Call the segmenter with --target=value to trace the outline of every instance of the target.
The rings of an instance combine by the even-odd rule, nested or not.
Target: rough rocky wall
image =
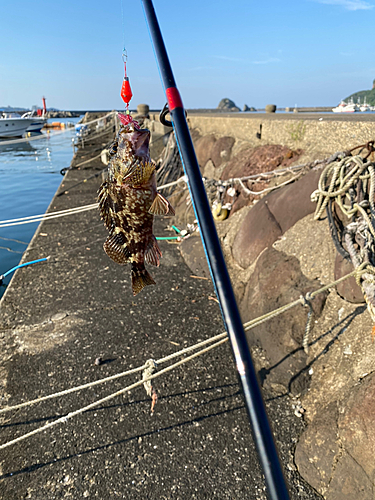
[[[308,425],[296,446],[294,459],[300,474],[327,500],[371,500],[375,493],[375,349],[371,333],[371,319],[354,284],[349,285],[349,294],[356,298],[348,303],[342,290],[332,287],[312,302],[314,313],[308,353],[301,346],[308,309],[301,305],[247,333],[261,383],[277,394],[289,393],[300,400],[299,410]],[[264,197],[254,205],[241,208],[230,218],[217,224],[217,228],[243,320],[250,320],[334,281],[337,255],[330,235],[327,221],[314,221],[312,214],[315,208],[309,197],[317,186],[320,170],[315,169],[301,179]],[[194,273],[204,277],[209,275],[204,253],[199,237],[193,236],[181,243],[181,253]],[[356,145],[364,138],[357,138],[348,144],[348,135],[333,139],[328,154]],[[219,137],[210,130],[208,144],[214,147]],[[235,142],[230,152],[230,158],[234,158]]]

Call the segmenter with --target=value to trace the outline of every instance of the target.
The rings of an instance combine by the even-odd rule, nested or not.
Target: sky
[[[241,110],[245,104],[263,109],[266,104],[275,104],[279,107],[334,106],[355,91],[371,89],[375,74],[375,39],[373,35],[373,24],[375,17],[375,0],[188,0],[154,0],[154,5],[178,88],[186,108],[216,108],[222,98],[230,98]],[[68,0],[60,1],[0,0],[1,43],[0,48],[0,107],[7,106],[30,108],[41,103],[42,96],[46,97],[48,107],[64,110],[119,110],[124,108],[120,93],[124,70],[122,55],[125,46],[127,53],[127,70],[133,93],[130,110],[143,102],[153,109],[161,109],[166,101],[143,10],[141,0]]]

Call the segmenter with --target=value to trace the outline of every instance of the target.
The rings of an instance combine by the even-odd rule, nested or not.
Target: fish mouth
[[[148,130],[144,129],[139,129],[133,133],[132,141],[134,145],[134,150],[136,155],[141,156],[143,156],[148,153],[149,149],[150,133]]]
[[[146,129],[141,129],[137,127],[134,123],[130,123],[123,128],[119,135],[118,150],[118,154],[121,156],[126,154],[127,149],[126,144],[130,144],[132,152],[135,156],[146,157],[149,155],[150,130]]]

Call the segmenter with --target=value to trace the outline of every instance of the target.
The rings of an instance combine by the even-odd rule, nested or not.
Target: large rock
[[[336,465],[334,473],[327,492],[325,495],[326,500],[374,500],[374,486],[372,481],[361,466],[347,453],[343,453]]]
[[[327,490],[333,474],[335,459],[339,454],[340,450],[337,425],[338,411],[336,403],[331,403],[324,409],[319,414],[312,424],[310,424],[302,435],[296,447],[295,456],[295,462],[300,473],[304,479],[320,493],[324,494]]]
[[[195,151],[198,163],[202,169],[203,169],[207,162],[207,161],[211,159],[211,153],[214,145],[216,141],[215,135],[206,135],[201,137],[196,140],[194,145],[195,147]]]
[[[338,422],[339,433],[344,448],[372,481],[375,479],[375,462],[374,458],[375,454],[375,374],[373,373],[367,377],[358,385],[353,388],[348,398],[342,401],[340,414]],[[357,496],[355,500],[359,500]]]
[[[218,109],[229,111],[232,111],[237,112],[241,110],[235,105],[235,104],[233,101],[227,98],[225,98],[221,100],[218,106]]]
[[[343,298],[348,301],[354,303],[364,303],[365,301],[363,293],[361,289],[358,285],[354,276],[347,279],[336,285],[336,289],[338,294]],[[351,262],[345,259],[338,253],[336,255],[334,273],[334,279],[337,280],[346,275],[352,272],[354,268]]]
[[[250,346],[259,350],[263,353],[265,361],[261,371],[261,376],[275,391],[282,385],[282,392],[289,391],[298,393],[306,387],[308,380],[308,375],[305,370],[307,356],[302,347],[302,341],[306,327],[307,311],[301,304],[250,330],[246,334]],[[267,248],[259,258],[247,285],[244,296],[240,304],[241,319],[245,322],[258,317],[289,303],[312,291],[322,287],[317,280],[310,280],[302,273],[298,259],[287,255],[272,248]],[[327,294],[319,294],[312,302],[315,317],[319,317],[323,309]]]
[[[211,151],[211,159],[215,167],[219,167],[223,162],[229,161],[231,154],[232,148],[234,144],[235,140],[233,137],[225,136],[219,138],[213,145]]]
[[[191,270],[193,274],[197,276],[202,277],[210,278],[210,274],[202,242],[200,236],[195,235],[190,237],[183,240],[179,246],[180,252],[186,263]]]
[[[251,265],[262,251],[268,247],[282,235],[282,231],[277,221],[269,210],[265,197],[251,209],[245,218],[233,242],[232,253],[233,257],[240,266],[245,269]]]
[[[268,208],[275,218],[280,226],[283,233],[294,225],[297,221],[314,212],[316,208],[316,203],[311,202],[311,193],[317,189],[319,179],[321,174],[321,170],[313,170],[300,179],[280,189],[271,192],[267,197]]]
[[[295,462],[301,475],[327,500],[372,500],[374,496],[375,462],[374,463],[375,445],[375,374],[371,375],[342,395],[341,400],[332,402],[320,410],[313,421],[302,435],[296,448],[295,457]]]
[[[285,146],[277,145],[267,145],[263,146],[259,146],[255,148],[249,147],[243,149],[227,163],[222,175],[223,180],[235,177],[242,177],[261,173],[271,171],[279,167],[288,167],[301,156],[303,150],[298,150],[294,151]]]
[[[293,226],[296,222],[314,211],[316,206],[310,199],[311,193],[316,189],[318,180],[320,176],[320,171],[312,171],[301,179],[288,186],[272,192],[260,200],[251,210],[243,222],[235,239],[232,252],[235,260],[244,268],[248,267],[264,249],[271,245],[287,230]]]

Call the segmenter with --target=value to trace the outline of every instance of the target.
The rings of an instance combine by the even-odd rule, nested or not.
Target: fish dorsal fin
[[[151,265],[153,265],[157,267],[160,265],[160,257],[162,256],[162,252],[161,251],[154,235],[152,235],[152,238],[149,243],[146,249],[145,254],[145,262]]]
[[[139,162],[135,162],[128,166],[128,167],[125,172],[122,179],[122,182],[131,182],[132,178],[137,172],[140,168],[140,166]]]
[[[148,182],[154,172],[156,167],[153,162],[148,162],[144,163],[138,160],[137,160],[129,170],[123,178],[123,182],[130,184],[134,186],[140,186],[145,183]]]
[[[111,236],[108,236],[103,246],[104,250],[109,257],[115,262],[119,264],[124,264],[130,261],[131,251],[127,248],[123,234],[119,233]]]
[[[145,286],[156,284],[152,277],[145,268],[138,268],[133,266],[131,273],[133,296],[137,295]]]
[[[158,192],[149,210],[149,213],[156,215],[175,215],[175,212],[168,200],[159,193]]]
[[[98,202],[100,213],[100,215],[104,222],[105,227],[109,230],[112,224],[112,220],[110,214],[111,199],[109,192],[109,187],[107,182],[104,182],[101,186],[98,192]]]

